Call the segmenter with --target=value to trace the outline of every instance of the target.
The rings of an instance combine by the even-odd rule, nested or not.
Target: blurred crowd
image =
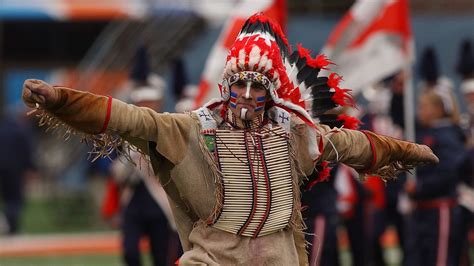
[[[350,249],[352,265],[387,265],[386,245],[383,236],[390,229],[395,232],[402,257],[398,263],[405,265],[434,265],[437,260],[447,260],[450,265],[473,265],[474,225],[474,58],[472,43],[467,39],[461,45],[456,71],[463,80],[459,88],[440,72],[435,49],[428,47],[422,53],[415,72],[418,76],[416,110],[416,142],[428,145],[440,159],[440,164],[420,167],[411,175],[403,175],[386,183],[377,177],[360,178],[355,171],[343,165],[331,168],[330,177],[303,189],[304,212],[307,229],[308,252],[311,265],[338,265],[340,261],[341,228],[345,229]],[[128,265],[140,265],[140,239],[144,236],[148,237],[154,265],[171,265],[182,252],[165,193],[139,154],[131,152],[134,165],[119,156],[112,155],[113,160],[102,159],[95,163],[93,170],[104,176],[104,195],[101,210],[102,216],[114,228],[119,228],[123,235],[122,248],[124,261]],[[39,159],[34,159],[33,134],[30,121],[25,118],[24,111],[14,113],[4,111],[1,116],[0,125],[0,189],[3,216],[0,217],[0,230],[5,234],[15,234],[21,231],[19,227],[21,214],[24,203],[24,185],[29,179],[39,179],[37,172]],[[360,128],[399,138],[404,138],[405,121],[404,95],[406,82],[413,79],[413,73],[400,72],[368,88],[358,97],[361,101],[357,114],[361,121]],[[179,60],[174,61],[175,77],[170,85],[159,76],[150,72],[149,59],[145,46],[137,51],[129,82],[116,96],[131,103],[161,111],[167,90],[171,90],[177,99],[177,112],[186,110],[195,92],[184,80],[184,64]],[[80,157],[70,168],[61,172],[65,186],[82,187],[91,171],[87,159]],[[459,93],[463,96],[461,106],[456,98]]]
[[[307,241],[311,243],[310,250],[311,265],[339,265],[338,242],[338,227],[345,226],[350,246],[353,265],[388,265],[383,235],[389,228],[396,233],[401,254],[400,265],[447,265],[440,261],[447,261],[449,265],[472,265],[473,228],[474,194],[473,132],[474,60],[471,43],[467,40],[461,44],[458,62],[456,69],[463,80],[459,88],[455,88],[452,81],[440,72],[436,52],[432,47],[428,47],[423,51],[417,67],[420,82],[417,86],[418,95],[416,103],[416,142],[428,145],[440,159],[440,164],[420,167],[411,176],[401,175],[397,179],[386,182],[371,176],[361,179],[355,171],[343,165],[333,168],[327,181],[318,183],[306,191],[303,197],[307,207],[306,212],[308,230]],[[400,72],[365,90],[362,94],[367,104],[360,109],[361,128],[402,139],[405,126],[404,109],[404,82],[410,80],[409,73]],[[461,92],[467,108],[465,113],[461,114],[456,95],[456,89]]]

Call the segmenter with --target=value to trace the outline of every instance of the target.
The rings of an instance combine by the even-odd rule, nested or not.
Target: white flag
[[[353,90],[354,95],[364,87],[372,84],[400,70],[408,64],[413,62],[413,42],[409,19],[407,0],[357,0],[332,32],[322,52],[335,64],[331,69],[343,77],[342,86]]]

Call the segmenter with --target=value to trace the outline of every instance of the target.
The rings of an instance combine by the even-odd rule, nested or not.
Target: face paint
[[[240,113],[240,118],[243,120],[247,120],[246,116],[247,116],[248,109],[246,108],[241,108]]]
[[[245,99],[246,97],[247,99],[250,98],[251,82],[252,81],[247,81],[247,86],[245,95]]]
[[[236,108],[237,100],[237,93],[233,92],[230,92],[230,99],[229,104],[231,108]]]
[[[257,106],[254,111],[257,112],[258,112],[263,109],[263,108],[265,104],[266,97],[265,96],[261,96],[256,99]]]

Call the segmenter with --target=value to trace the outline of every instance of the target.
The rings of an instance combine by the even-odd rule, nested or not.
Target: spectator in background
[[[405,258],[405,220],[405,216],[409,210],[409,201],[403,187],[408,176],[404,173],[400,173],[397,179],[392,182],[387,182],[385,185],[385,191],[386,207],[385,211],[386,227],[392,224],[395,228],[400,248],[403,252],[402,262]],[[380,134],[386,134],[398,138],[403,138],[404,132],[405,120],[404,97],[405,83],[407,72],[401,71],[384,81],[386,85],[391,92],[391,94],[388,113],[390,121],[384,132]]]
[[[366,265],[384,265],[386,264],[383,254],[383,248],[381,238],[389,225],[394,225],[399,240],[400,248],[403,249],[403,218],[398,209],[399,194],[402,190],[405,176],[398,175],[397,179],[390,182],[385,183],[381,180],[373,176],[369,176],[363,183],[367,196],[364,202],[365,226],[365,233],[368,245]],[[402,139],[403,135],[402,129],[395,123],[390,115],[391,102],[393,101],[393,91],[392,86],[400,86],[403,93],[403,77],[399,74],[383,82],[375,85],[364,90],[363,94],[368,102],[367,107],[363,109],[361,129],[370,130],[379,134],[390,136],[395,138]],[[403,113],[403,105],[400,111]],[[402,115],[400,120],[404,120]]]
[[[337,201],[337,192],[334,185],[335,180],[333,170],[330,177],[323,178],[328,180],[318,180],[317,185],[311,184],[302,188],[302,203],[303,209],[302,213],[307,227],[306,241],[312,245],[308,246],[309,261],[310,265],[333,266],[339,265],[339,259],[337,235],[337,229],[339,221],[336,205]],[[313,175],[319,175],[314,171],[310,179],[320,178]]]
[[[421,80],[418,85],[419,91],[423,91],[428,89],[441,88],[439,87],[445,88],[450,91],[450,95],[453,93],[454,87],[452,80],[445,76],[441,75],[439,68],[439,64],[438,60],[437,55],[433,47],[428,46],[422,53],[421,61],[419,67],[419,73]],[[452,113],[452,118],[457,124],[459,121],[459,106],[454,104],[453,108],[457,108]]]
[[[307,228],[306,241],[311,244],[308,247],[309,261],[310,265],[339,265],[338,237],[337,230],[340,220],[340,212],[348,215],[343,215],[343,221],[347,222],[348,227],[347,230],[349,237],[352,259],[354,265],[365,265],[365,245],[357,244],[364,240],[363,214],[361,201],[363,197],[360,191],[356,191],[353,185],[360,185],[355,176],[351,176],[350,173],[355,170],[351,170],[346,166],[341,165],[332,168],[325,166],[317,166],[315,170],[308,178],[310,181],[301,187],[302,195],[302,212]],[[344,108],[337,108],[319,117],[320,122],[328,125],[332,128],[358,129],[360,121],[354,117],[348,116],[349,109]],[[317,107],[317,99],[313,105]],[[348,173],[349,175],[341,176]]]
[[[462,177],[462,167],[467,155],[465,147],[464,136],[457,123],[457,109],[456,102],[451,90],[439,83],[434,83],[424,89],[419,97],[418,110],[419,127],[417,129],[417,141],[429,146],[440,159],[440,163],[435,166],[418,166],[416,179],[408,179],[405,185],[405,190],[411,198],[414,204],[414,210],[410,216],[407,229],[410,240],[407,248],[410,252],[406,257],[406,265],[459,265],[460,251],[464,237],[461,230],[461,210],[457,201],[457,193],[456,189]]]
[[[463,181],[458,188],[460,206],[463,206],[463,234],[468,236],[470,235],[474,235],[474,56],[471,43],[467,40],[464,40],[461,45],[460,54],[456,70],[461,75],[461,92],[463,93],[467,109],[467,114],[463,115],[462,124],[468,138],[468,150],[469,156],[463,176]],[[463,247],[463,251],[461,259],[461,265],[472,265],[473,262],[469,262],[469,242],[467,238]]]
[[[444,76],[440,75],[439,65],[437,55],[433,47],[429,46],[424,49],[422,54],[420,63],[418,67],[418,71],[421,79],[421,81],[419,85],[420,89],[428,88],[432,88],[439,85],[447,87],[453,90],[453,84],[451,80]]]
[[[122,159],[115,160],[112,166],[112,174],[121,189],[122,221],[123,245],[124,259],[127,265],[141,265],[139,246],[142,235],[146,235],[149,240],[151,253],[153,260],[153,265],[169,265],[175,261],[179,256],[178,251],[178,240],[176,236],[176,231],[168,200],[164,191],[157,179],[153,176],[152,171],[148,165],[146,160],[140,159],[140,154],[132,151],[131,156],[137,165],[135,166],[129,162]],[[159,110],[160,100],[162,96],[158,90],[150,88],[141,88],[132,92],[131,96],[132,102],[138,106],[142,106],[150,108],[154,110]]]
[[[194,100],[198,90],[197,86],[189,83],[188,77],[186,69],[184,60],[181,58],[175,58],[172,62],[172,78],[171,85],[172,91],[176,101],[175,108],[175,112],[182,113],[187,111],[191,111],[195,109]]]
[[[385,215],[384,211],[386,206],[384,181],[374,176],[369,176],[362,182],[368,197],[363,201],[364,208],[364,227],[366,243],[368,247],[366,250],[366,265],[385,265],[383,254],[383,249],[380,240],[385,228]],[[388,117],[388,105],[391,94],[387,88],[376,85],[365,90],[364,96],[369,101],[366,109],[361,118],[362,124],[361,129],[373,131],[385,135],[399,131],[393,130],[390,117]],[[366,92],[371,91],[373,92],[370,94]],[[390,136],[400,138],[400,136],[394,136]],[[392,126],[391,130],[387,127]]]
[[[0,154],[0,190],[2,211],[5,217],[6,223],[5,232],[0,232],[11,235],[19,233],[21,212],[23,207],[24,199],[24,184],[28,176],[33,173],[34,167],[32,159],[33,151],[31,142],[32,140],[31,135],[26,125],[21,121],[19,116],[6,113],[0,114],[0,146],[2,150]]]
[[[357,266],[365,266],[367,258],[367,245],[365,245],[366,238],[365,215],[364,203],[368,197],[368,193],[362,184],[358,179],[358,173],[348,166],[343,165],[339,165],[334,175],[335,183],[335,187],[338,193],[337,208],[347,233],[351,252],[351,257],[352,265]],[[364,245],[359,244],[364,242]]]
[[[121,227],[123,235],[122,249],[125,262],[128,266],[142,265],[140,254],[140,240],[144,235],[148,237],[153,261],[153,265],[171,265],[179,256],[178,252],[179,246],[176,231],[169,204],[166,194],[159,182],[153,175],[147,160],[140,157],[140,153],[132,151],[130,155],[135,165],[123,158],[119,158],[112,163],[111,172],[117,186],[115,187],[108,183],[110,189],[118,189],[120,196],[120,204],[123,208],[122,212]],[[134,89],[131,90],[130,97],[131,102],[137,106],[146,107],[156,111],[161,111],[164,91],[164,85],[160,77],[149,74],[148,59],[145,48],[138,49],[136,62],[130,76],[134,83]]]
[[[179,58],[175,58],[172,62],[172,85],[171,83],[172,92],[176,100],[177,101],[184,97],[185,95],[185,89],[189,82],[187,77],[188,77],[185,66],[185,64],[182,58],[178,57]]]
[[[457,71],[461,77],[461,90],[464,95],[464,98],[466,102],[467,112],[463,125],[466,129],[469,140],[470,146],[474,146],[474,56],[471,44],[467,39],[462,44],[459,58],[457,66]]]
[[[391,118],[393,123],[396,125],[403,131],[405,126],[404,113],[404,89],[405,84],[404,81],[407,74],[401,70],[400,72],[396,74],[392,77],[388,79],[389,87],[391,88],[392,96],[390,101],[390,105],[389,114]]]
[[[179,113],[182,113],[187,111],[191,111],[195,109],[195,98],[199,87],[193,84],[189,84],[188,77],[186,69],[185,64],[182,58],[176,58],[173,62],[172,68],[173,72],[172,77],[172,90],[176,100],[175,111]]]

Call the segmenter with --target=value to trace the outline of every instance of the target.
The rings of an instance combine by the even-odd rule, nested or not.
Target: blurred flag
[[[336,72],[343,76],[343,86],[350,88],[356,93],[365,86],[370,85],[400,70],[412,62],[414,58],[412,33],[411,32],[407,0],[357,0],[332,32],[322,52],[336,64],[331,70]]]
[[[216,85],[221,82],[223,70],[227,53],[244,23],[247,18],[251,15],[258,12],[263,12],[280,24],[284,30],[286,26],[286,0],[244,0],[239,3],[232,15],[226,22],[220,34],[209,55],[202,74],[194,104],[194,108],[197,108],[213,98],[219,97],[219,93]]]

